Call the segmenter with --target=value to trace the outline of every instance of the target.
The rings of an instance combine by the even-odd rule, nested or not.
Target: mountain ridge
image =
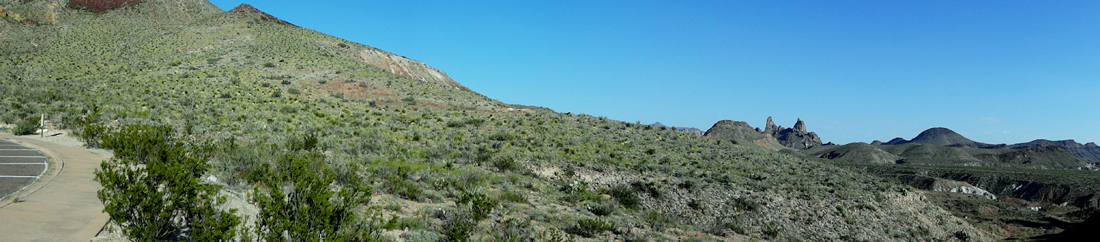
[[[988,144],[971,140],[947,128],[941,127],[934,127],[923,131],[911,140],[898,137],[886,142],[875,140],[870,144],[893,145],[912,143],[927,144],[952,147],[960,147],[990,149],[1026,149],[1047,146],[1056,146],[1061,147],[1078,159],[1095,165],[1100,167],[1100,147],[1093,142],[1082,144],[1071,139],[1054,141],[1043,139],[1037,139],[1029,142],[1013,144]]]

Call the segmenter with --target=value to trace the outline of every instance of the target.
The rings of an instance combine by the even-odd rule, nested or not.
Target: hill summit
[[[241,17],[252,19],[252,23],[261,22],[272,22],[278,24],[296,26],[286,21],[279,19],[252,6],[248,4],[241,4],[227,12],[231,14]]]
[[[922,132],[917,136],[911,140],[906,140],[899,137],[884,143],[888,145],[893,145],[911,143],[958,147],[979,148],[1002,148],[1007,145],[1001,144],[989,144],[973,141],[950,129],[942,127],[933,127]]]

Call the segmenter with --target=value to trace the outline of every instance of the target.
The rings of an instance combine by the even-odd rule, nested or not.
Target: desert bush
[[[735,199],[731,202],[731,206],[737,210],[748,211],[756,211],[763,205],[758,202],[749,198],[740,197]],[[843,208],[838,206],[838,209],[843,209]]]
[[[500,203],[486,195],[479,193],[470,193],[464,191],[462,196],[455,200],[456,204],[460,209],[444,221],[443,229],[444,241],[460,241],[462,242],[469,241],[471,234],[479,222],[489,217],[492,210]]]
[[[504,191],[499,195],[499,199],[503,201],[505,201],[517,203],[526,203],[528,202],[526,198],[523,193],[514,191]]]
[[[640,199],[631,186],[627,185],[618,185],[611,188],[607,191],[610,196],[614,198],[623,206],[630,209],[637,209],[640,204]]]
[[[28,135],[35,134],[39,128],[39,121],[34,118],[25,118],[17,123],[16,127],[12,131],[14,135]]]
[[[273,167],[265,164],[263,169],[267,170],[266,174],[271,174],[262,186],[254,187],[253,198],[260,210],[258,221],[258,234],[267,241],[337,241],[359,237],[370,237],[375,231],[375,227],[357,228],[355,225],[365,219],[354,212],[357,208],[368,203],[372,193],[370,188],[357,183],[347,184],[343,187],[329,189],[336,176],[324,166],[317,167],[323,156],[312,153],[300,154],[292,153],[286,155]]]
[[[230,211],[218,211],[215,207],[225,202],[224,198],[217,197],[219,185],[200,183],[200,177],[210,168],[202,154],[170,138],[171,129],[163,126],[127,125],[114,132],[107,133],[103,138],[109,148],[115,151],[115,157],[101,163],[100,168],[95,171],[95,180],[104,187],[97,192],[97,196],[104,204],[104,210],[114,222],[122,226],[122,232],[129,237],[141,241],[169,240],[179,233],[187,233],[189,239],[200,241],[222,241],[232,239],[239,218]]]
[[[652,226],[656,228],[661,228],[672,225],[677,221],[675,218],[669,215],[657,212],[652,211],[648,211],[643,214],[642,219],[644,221]]]
[[[577,220],[575,224],[565,229],[566,232],[577,235],[585,237],[591,238],[605,231],[610,231],[615,229],[615,225],[610,222],[605,221],[601,219],[582,218]]]
[[[531,227],[530,220],[515,218],[508,218],[500,224],[498,226],[494,231],[496,235],[494,236],[495,241],[508,242],[520,242],[535,241],[534,235],[534,231]]]
[[[614,208],[615,208],[613,204],[601,203],[595,203],[597,204],[592,204],[587,207],[587,210],[598,216],[606,216],[610,215],[614,212]]]

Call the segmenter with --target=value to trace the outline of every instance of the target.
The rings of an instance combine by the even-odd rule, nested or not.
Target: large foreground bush
[[[110,219],[120,225],[123,233],[134,240],[144,241],[184,240],[201,241],[222,241],[232,239],[240,219],[230,211],[220,211],[214,208],[225,200],[216,196],[220,185],[200,183],[200,177],[210,168],[202,153],[172,139],[172,129],[165,126],[127,125],[105,135],[100,142],[106,148],[114,150],[115,157],[102,163],[95,173],[95,180],[104,187],[96,194],[104,204],[104,211],[110,215]]]

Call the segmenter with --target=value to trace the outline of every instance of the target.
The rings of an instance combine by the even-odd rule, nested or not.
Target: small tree
[[[104,211],[109,214],[112,220],[122,226],[123,233],[134,240],[143,241],[160,241],[172,239],[180,239],[198,241],[223,241],[232,239],[240,219],[230,211],[219,211],[213,208],[226,200],[216,196],[219,185],[200,183],[200,177],[210,168],[201,152],[196,152],[181,143],[171,140],[172,128],[161,126],[131,125],[105,135],[101,142],[105,148],[114,150],[115,157],[101,163],[100,168],[95,171],[95,180],[104,187],[96,193],[98,197],[104,204]],[[183,238],[175,238],[178,234]]]

